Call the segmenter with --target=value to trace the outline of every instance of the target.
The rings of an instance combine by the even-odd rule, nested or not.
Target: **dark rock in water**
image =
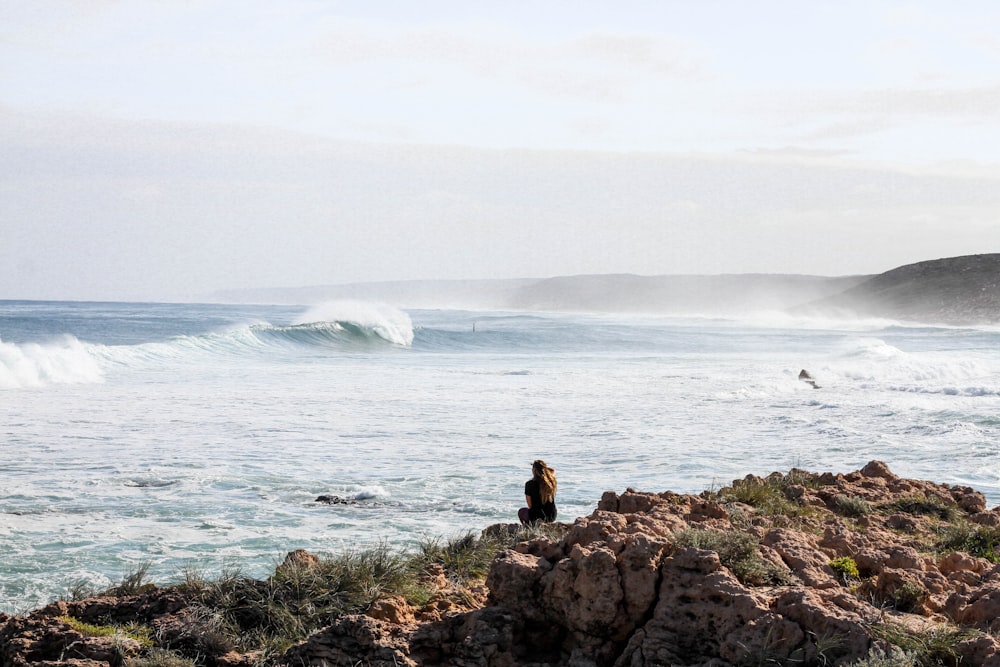
[[[350,504],[357,504],[356,500],[333,495],[321,495],[316,498],[315,502],[319,502],[333,505],[337,504],[341,504],[345,505]]]

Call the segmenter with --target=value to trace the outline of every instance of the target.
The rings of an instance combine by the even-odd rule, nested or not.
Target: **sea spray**
[[[103,374],[97,362],[88,347],[72,336],[63,335],[50,342],[17,344],[0,341],[0,388],[38,387],[56,383],[97,383],[103,381]]]
[[[294,320],[294,324],[306,324],[320,322],[332,322],[340,325],[351,324],[370,329],[386,341],[401,346],[411,346],[414,336],[411,318],[405,313],[393,307],[383,304],[347,300],[328,302],[314,306]]]

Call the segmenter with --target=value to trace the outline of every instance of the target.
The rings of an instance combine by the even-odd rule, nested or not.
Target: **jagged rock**
[[[765,535],[762,543],[775,551],[786,565],[808,586],[816,588],[832,588],[840,586],[835,573],[829,564],[830,556],[819,549],[807,534],[786,529],[775,529]]]
[[[320,561],[318,557],[301,548],[287,553],[285,558],[275,571],[279,572],[282,570],[297,567],[304,567],[308,568],[318,565]]]
[[[1000,667],[1000,639],[987,635],[981,634],[961,641],[955,646],[962,665],[973,665],[977,667]]]
[[[42,613],[36,613],[24,618],[11,618],[0,630],[0,663],[6,667],[19,667],[29,665],[50,665],[90,667],[116,665],[139,654],[142,648],[137,640],[127,637],[88,637],[73,629],[69,623],[57,617],[53,618]]]
[[[332,665],[352,665],[357,663],[355,656],[365,655],[364,663],[376,667],[415,667],[420,664],[408,657],[410,633],[396,625],[362,615],[349,615],[337,619],[333,624],[309,637],[306,641],[289,650],[283,658],[286,664],[321,667]]]
[[[965,594],[956,593],[949,598],[945,606],[946,613],[957,622],[975,627],[983,631],[994,632],[1000,630],[1000,583],[991,582],[980,588],[971,591]]]
[[[0,615],[0,666],[117,667],[126,657],[121,648],[81,635],[62,619],[70,617],[91,622],[141,622],[152,628],[161,646],[204,657],[206,665],[244,667],[252,664],[492,667],[722,667],[751,664],[849,665],[874,651],[890,654],[892,646],[871,629],[887,623],[919,636],[948,625],[981,631],[957,638],[953,648],[962,665],[1000,667],[1000,641],[990,633],[1000,632],[1000,564],[960,551],[938,553],[942,521],[958,517],[964,526],[1000,526],[1000,508],[986,512],[984,497],[971,489],[897,477],[884,463],[873,461],[854,473],[819,475],[797,470],[764,478],[751,475],[732,484],[775,487],[795,511],[776,515],[720,494],[687,495],[635,491],[604,493],[593,513],[566,526],[560,538],[539,536],[500,553],[493,561],[484,588],[457,588],[440,566],[424,569],[419,584],[435,592],[418,609],[399,596],[376,600],[364,614],[341,615],[275,660],[236,652],[230,640],[206,633],[216,612],[172,589],[151,590],[139,595],[54,603],[26,617]],[[310,567],[319,561],[306,551],[290,552],[279,568]],[[502,523],[483,533],[508,540],[522,528]],[[266,582],[242,581],[250,594],[264,594]],[[843,567],[844,560],[857,567],[857,578]]]
[[[356,499],[342,497],[335,495],[319,495],[314,502],[315,502],[333,505],[350,505],[359,504]]]
[[[367,615],[375,619],[398,625],[408,625],[415,622],[414,608],[401,596],[392,596],[394,597],[376,600],[367,611]]]

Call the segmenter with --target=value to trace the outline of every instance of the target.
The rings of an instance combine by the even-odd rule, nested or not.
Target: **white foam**
[[[414,336],[412,322],[409,315],[389,305],[378,303],[345,300],[328,302],[314,306],[294,320],[293,324],[308,324],[320,322],[348,322],[369,329],[388,342],[402,346],[411,346]]]
[[[73,336],[65,336],[52,342],[43,344],[33,343],[17,344],[0,341],[0,388],[37,387],[60,383],[99,383],[103,381],[103,374],[95,358],[86,346]]]

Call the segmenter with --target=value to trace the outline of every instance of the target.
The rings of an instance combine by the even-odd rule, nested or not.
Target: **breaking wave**
[[[412,321],[406,313],[387,305],[353,301],[337,301],[323,304],[311,308],[293,323],[296,327],[332,325],[335,330],[347,331],[350,335],[365,338],[376,337],[395,345],[410,346],[414,337]]]
[[[97,360],[90,352],[91,347],[82,343],[74,337],[67,335],[47,343],[27,343],[19,344],[0,342],[0,388],[34,387],[57,384],[97,383],[103,381],[103,373]]]
[[[166,340],[128,345],[87,344],[68,334],[47,343],[0,343],[0,388],[21,388],[73,383],[91,384],[103,382],[107,371],[116,369],[147,368],[173,363],[198,362],[215,357],[239,357],[249,355],[294,354],[310,350],[345,351],[368,351],[411,346],[413,339],[413,326],[407,314],[387,306],[350,302],[325,304],[311,309],[288,325],[258,322],[235,326],[221,331],[175,336]]]
[[[943,351],[908,351],[879,338],[861,337],[845,340],[835,358],[831,360],[826,370],[845,382],[881,387],[900,392],[965,396],[981,396],[1000,395],[1000,385],[996,381],[998,369],[995,360],[967,350],[960,354]]]

